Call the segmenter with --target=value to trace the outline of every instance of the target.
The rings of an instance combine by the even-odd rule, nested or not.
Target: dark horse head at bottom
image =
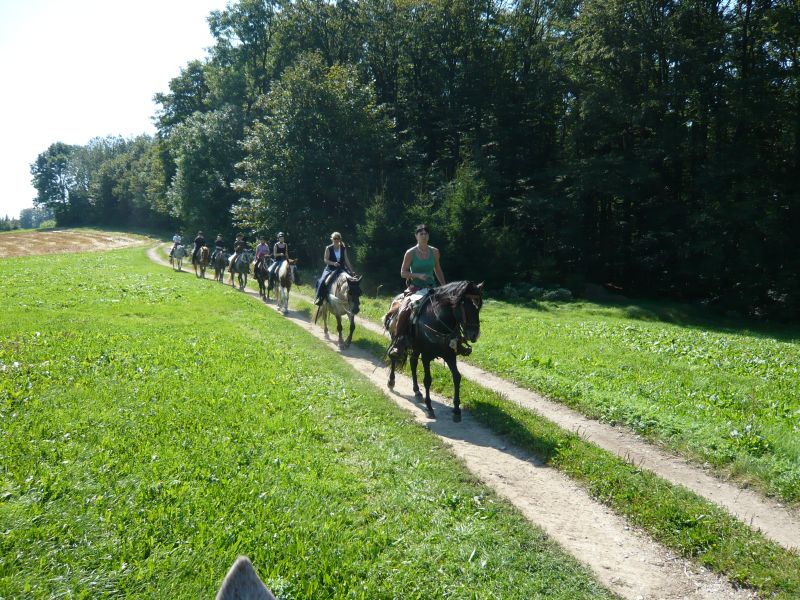
[[[423,361],[425,394],[424,400],[429,418],[435,417],[430,398],[430,388],[432,381],[430,362],[437,357],[442,358],[450,370],[454,383],[453,412],[454,420],[460,421],[460,386],[461,376],[457,367],[457,354],[468,355],[471,351],[470,343],[476,343],[480,334],[480,321],[479,316],[482,305],[483,284],[469,281],[456,281],[434,289],[421,299],[414,300],[412,295],[405,299],[398,310],[414,310],[416,314],[409,329],[409,357],[414,391],[417,398],[423,399],[418,385],[417,370],[419,358]],[[395,381],[395,370],[397,359],[392,358],[388,386],[393,389]],[[405,306],[408,302],[416,303],[415,307]]]

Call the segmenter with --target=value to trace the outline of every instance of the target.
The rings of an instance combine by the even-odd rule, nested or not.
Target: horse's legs
[[[352,313],[348,313],[349,323],[349,333],[347,339],[345,343],[345,347],[348,348],[351,344],[353,335],[355,328],[355,317]]]
[[[338,339],[338,343],[341,347],[344,343],[344,341],[342,335],[343,328],[342,323],[342,319],[341,315],[336,314],[337,327]]]
[[[395,359],[391,359],[391,363],[389,379],[386,386],[393,390],[395,383]]]
[[[431,370],[430,368],[431,358],[423,355],[422,359],[424,371],[424,377],[423,381],[425,388],[425,403],[427,412],[429,417],[434,417],[430,395],[430,388],[432,381]]]
[[[422,395],[418,383],[417,372],[419,357],[419,353],[412,351],[411,355],[409,360],[411,369],[413,389],[415,396],[418,400],[422,400]]]
[[[457,366],[457,359],[455,353],[451,356],[445,357],[445,361],[451,372],[454,388],[454,403],[453,416],[454,420],[459,421],[461,416],[460,401],[460,388],[461,376]]]

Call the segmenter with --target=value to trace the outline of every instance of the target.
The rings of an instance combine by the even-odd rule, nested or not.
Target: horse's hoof
[[[436,417],[434,412],[432,408],[426,410],[427,417],[431,419],[435,419]]]
[[[424,401],[424,398],[420,391],[416,391],[415,394],[415,399],[420,402]]]
[[[454,410],[453,413],[453,422],[457,422],[455,423],[461,422],[462,418],[461,411],[459,410]]]
[[[394,389],[395,383],[393,380],[391,380],[387,382],[387,387],[390,389]]]

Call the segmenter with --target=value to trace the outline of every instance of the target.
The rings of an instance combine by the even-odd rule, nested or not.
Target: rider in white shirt
[[[178,230],[172,239],[173,245],[170,251],[170,257],[174,256],[174,252],[177,247],[182,244],[182,231]]]

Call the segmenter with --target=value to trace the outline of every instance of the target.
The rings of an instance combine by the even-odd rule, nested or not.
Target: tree
[[[299,243],[299,250],[316,254],[331,230],[339,230],[348,235],[354,231],[374,193],[379,189],[387,154],[391,147],[391,124],[376,105],[373,88],[360,83],[355,68],[339,65],[328,68],[318,54],[310,54],[298,61],[261,101],[260,108],[266,116],[252,125],[245,141],[246,154],[240,165],[244,175],[239,186],[248,199],[234,211],[236,224],[267,232],[288,230]]]

